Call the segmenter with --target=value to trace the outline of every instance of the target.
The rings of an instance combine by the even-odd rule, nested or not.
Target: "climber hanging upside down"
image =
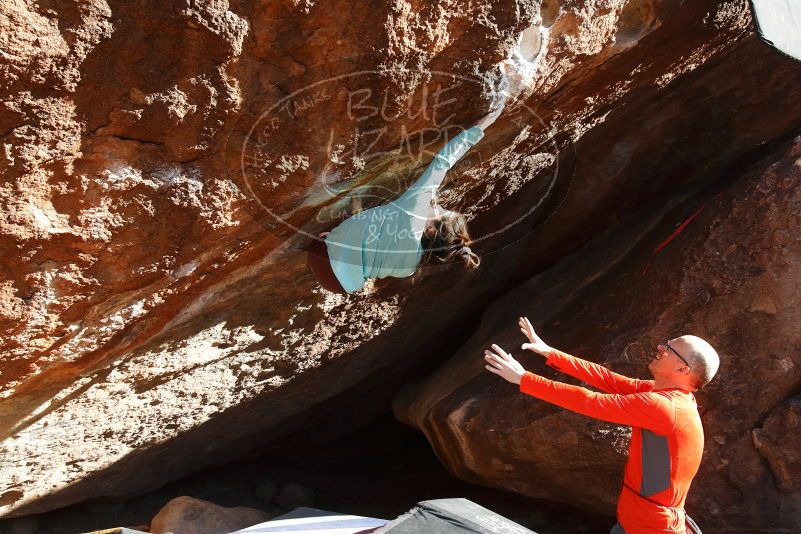
[[[338,293],[352,293],[361,289],[368,278],[403,277],[412,276],[423,262],[444,262],[450,259],[461,259],[467,269],[479,266],[479,258],[469,247],[471,242],[464,215],[443,209],[437,202],[437,192],[447,173],[464,154],[483,137],[485,129],[491,125],[505,108],[500,103],[495,110],[484,117],[474,126],[462,132],[447,143],[437,154],[416,182],[398,199],[351,216],[329,232],[321,233],[307,251],[307,265],[324,289]]]

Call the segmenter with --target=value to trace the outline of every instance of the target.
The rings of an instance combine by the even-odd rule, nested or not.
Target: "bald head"
[[[690,372],[694,379],[695,387],[700,388],[707,384],[714,377],[718,370],[720,362],[718,354],[710,344],[701,338],[693,335],[685,335],[675,339],[672,343],[675,347],[688,361]]]

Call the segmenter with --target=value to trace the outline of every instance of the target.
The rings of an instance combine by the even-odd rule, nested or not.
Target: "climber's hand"
[[[537,335],[533,328],[533,327],[528,318],[524,317],[519,317],[519,324],[521,332],[525,335],[529,342],[521,345],[521,349],[526,350],[531,350],[540,354],[546,357],[553,350]]]
[[[485,361],[487,362],[486,369],[500,376],[506,380],[514,384],[520,384],[522,377],[525,372],[524,368],[509,354],[497,345],[493,344],[491,350],[485,350]]]
[[[477,124],[482,130],[486,130],[491,124],[493,124],[498,117],[503,112],[505,105],[504,101],[497,104],[498,107],[479,120]]]

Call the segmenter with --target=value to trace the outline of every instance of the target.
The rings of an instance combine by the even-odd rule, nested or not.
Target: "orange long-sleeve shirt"
[[[617,513],[618,521],[627,534],[654,533],[685,533],[684,503],[692,480],[699,468],[703,450],[703,431],[695,399],[691,392],[678,389],[654,390],[654,381],[633,379],[613,372],[600,365],[554,350],[547,357],[548,365],[605,392],[599,393],[581,387],[550,380],[531,373],[525,373],[520,384],[520,391],[570,410],[602,420],[631,426],[632,430],[624,476],[624,485],[618,500]]]

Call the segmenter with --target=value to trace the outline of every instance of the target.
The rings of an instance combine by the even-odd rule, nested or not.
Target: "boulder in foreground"
[[[154,534],[227,534],[234,531],[269,519],[268,514],[260,510],[244,507],[229,508],[220,506],[210,502],[186,496],[181,496],[169,501],[152,520],[150,530]]]

